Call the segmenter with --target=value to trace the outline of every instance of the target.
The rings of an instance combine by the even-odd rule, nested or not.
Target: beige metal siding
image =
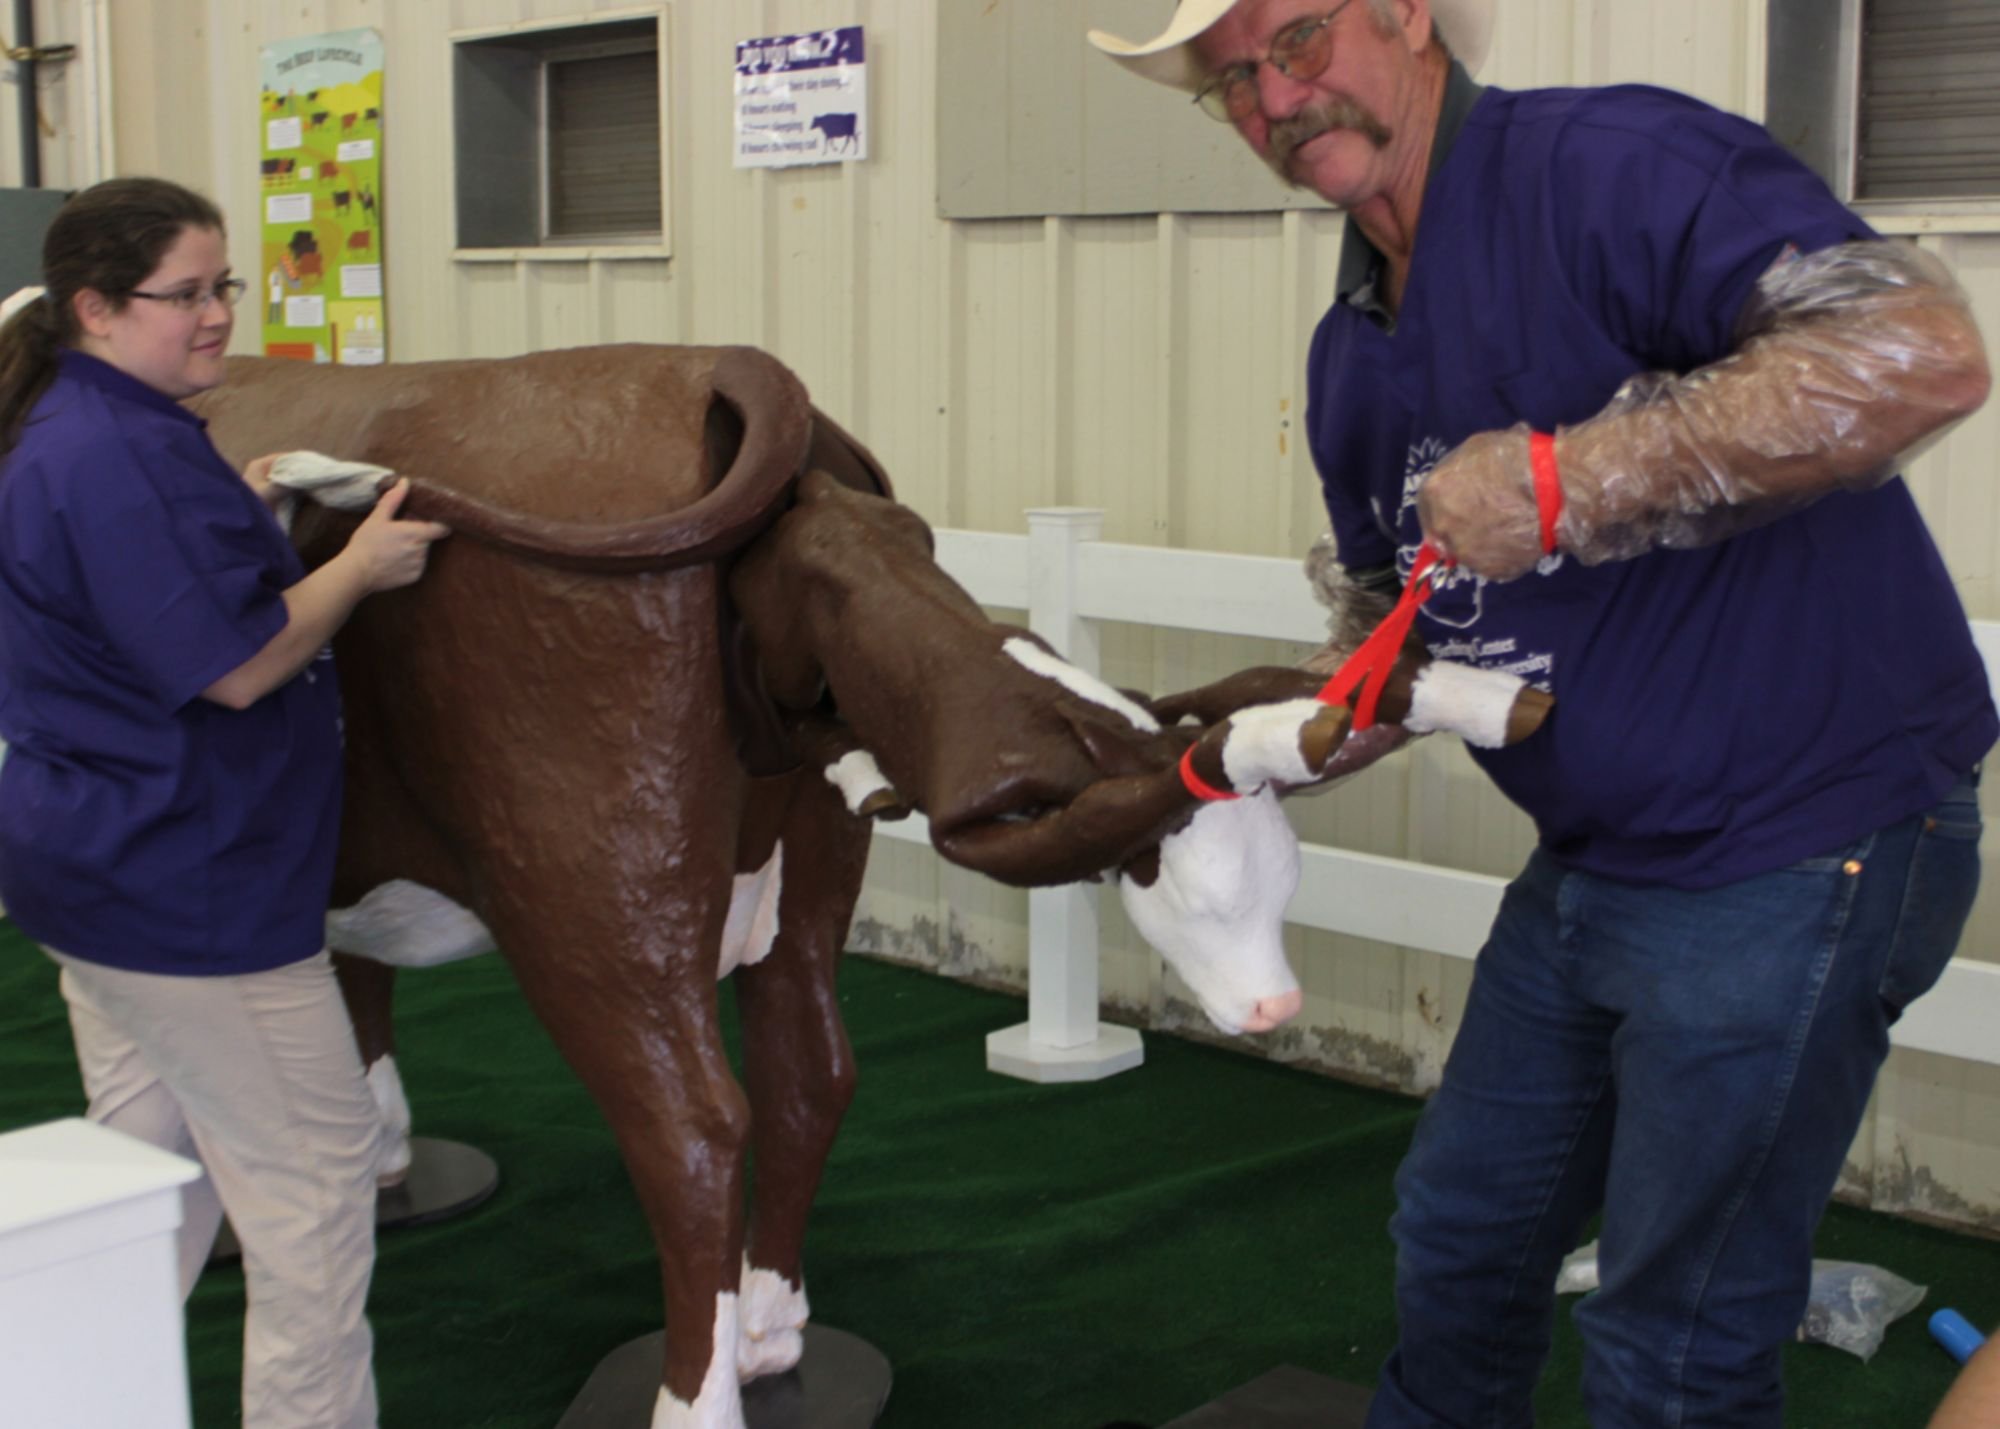
[[[621,340],[758,343],[794,366],[826,409],[877,449],[908,502],[937,524],[1019,531],[1028,504],[1102,505],[1107,539],[1297,556],[1324,525],[1300,429],[1304,348],[1333,283],[1340,221],[1315,213],[941,222],[934,201],[935,71],[935,1],[677,0],[669,7],[670,259],[458,262],[452,260],[449,36],[457,31],[631,9],[561,0],[113,0],[119,167],[183,177],[223,198],[240,235],[255,233],[257,48],[273,39],[372,24],[387,42],[386,222],[393,352],[407,360]],[[1514,87],[1641,80],[1681,88],[1740,112],[1762,106],[1762,1],[1505,0],[1489,80]],[[1433,1083],[1466,991],[1465,964],[1294,930],[1308,1006],[1300,1027],[1266,1040],[1272,1051],[1414,1089]],[[1880,1201],[2000,1228],[2000,1071],[1898,1053],[1850,1169],[1849,1188]],[[739,38],[865,24],[870,58],[870,160],[787,172],[730,167],[731,48]],[[1294,811],[1308,838],[1489,873],[1512,873],[1531,833],[1454,746],[1435,740]],[[878,848],[856,940],[966,975],[1019,983],[1025,968],[1024,899],[895,845]],[[1974,616],[2000,619],[1997,403],[1919,465],[1912,479]],[[1172,689],[1296,650],[1119,628],[1105,632],[1106,672],[1118,683]],[[1116,1006],[1178,1024],[1185,1008],[1114,910],[1106,912],[1104,990]],[[2000,219],[1981,231],[1931,239],[1962,273],[1990,334],[2000,334]],[[1982,903],[1967,949],[1981,956],[2000,946],[2000,894]],[[77,5],[44,0],[54,36]]]

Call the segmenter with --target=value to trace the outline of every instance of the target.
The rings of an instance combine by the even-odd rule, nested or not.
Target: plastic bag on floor
[[[1598,1287],[1598,1242],[1594,1240],[1570,1253],[1560,1267],[1555,1292],[1559,1295],[1588,1292]]]
[[[1807,1309],[1797,1333],[1801,1341],[1823,1343],[1868,1360],[1880,1346],[1888,1325],[1918,1306],[1927,1290],[1877,1266],[1815,1259]],[[1557,1294],[1585,1293],[1598,1287],[1598,1243],[1594,1240],[1572,1252],[1563,1262],[1556,1283]]]
[[[1888,1325],[1913,1309],[1923,1300],[1927,1290],[1878,1267],[1855,1263],[1815,1260],[1807,1311],[1798,1331],[1799,1340],[1826,1344],[1868,1361],[1879,1347]]]

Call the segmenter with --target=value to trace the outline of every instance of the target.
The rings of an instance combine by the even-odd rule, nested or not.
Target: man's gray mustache
[[[1287,171],[1294,153],[1302,146],[1323,134],[1337,130],[1353,130],[1378,148],[1385,147],[1393,137],[1392,131],[1372,114],[1354,102],[1344,101],[1305,110],[1273,125],[1270,134],[1271,149],[1283,173]]]

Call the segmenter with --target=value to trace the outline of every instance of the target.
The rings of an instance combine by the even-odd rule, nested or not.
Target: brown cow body
[[[728,1409],[693,1418],[698,1400],[735,1402],[737,1345],[713,1345],[745,1262],[797,1293],[804,1219],[854,1079],[831,979],[865,864],[867,831],[815,772],[750,779],[737,760],[721,682],[719,567],[708,559],[674,569],[599,574],[534,563],[460,535],[440,547],[422,584],[365,602],[336,641],[347,711],[348,799],[334,901],[345,905],[392,878],[422,883],[473,909],[491,930],[536,1013],[606,1115],[655,1234],[667,1307],[666,1391],[690,1409],[685,1425],[729,1424]],[[454,487],[515,511],[587,524],[583,546],[615,564],[663,512],[699,511],[722,474],[711,467],[710,389],[728,354],[631,349],[368,370],[243,361],[203,406],[221,450],[239,463],[260,452],[301,447],[448,479]],[[762,868],[776,842],[813,852],[784,862],[777,941],[763,961],[738,973],[748,1098],[729,1070],[716,1017],[717,952],[737,871]],[[785,481],[806,451],[804,393],[764,372],[766,411],[744,414],[750,428],[783,426],[765,460]],[[350,519],[307,511],[296,534],[310,560],[335,551]],[[743,1160],[754,1142],[760,1190],[745,1230]],[[703,553],[712,534],[697,522],[687,547]]]

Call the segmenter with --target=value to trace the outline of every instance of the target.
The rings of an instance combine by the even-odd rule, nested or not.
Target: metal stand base
[[[1040,1083],[1061,1083],[1099,1080],[1143,1064],[1144,1056],[1142,1038],[1135,1029],[1099,1022],[1097,1039],[1075,1047],[1061,1048],[1034,1041],[1027,1022],[987,1034],[987,1064],[990,1071]]]
[[[1362,1429],[1373,1396],[1368,1390],[1293,1366],[1281,1366],[1234,1390],[1211,1403],[1165,1424],[1161,1429]]]
[[[762,1377],[743,1387],[743,1410],[747,1429],[872,1429],[890,1393],[892,1375],[888,1360],[864,1340],[839,1330],[807,1324],[800,1364],[787,1373]],[[665,1332],[656,1332],[626,1343],[602,1359],[559,1423],[556,1429],[649,1429],[659,1394]]]
[[[376,1224],[379,1231],[436,1222],[469,1211],[488,1199],[498,1187],[499,1173],[495,1161],[481,1150],[460,1142],[424,1137],[411,1138],[412,1165],[402,1182],[378,1190]],[[240,1258],[241,1248],[229,1224],[225,1220],[210,1255],[210,1264]]]

